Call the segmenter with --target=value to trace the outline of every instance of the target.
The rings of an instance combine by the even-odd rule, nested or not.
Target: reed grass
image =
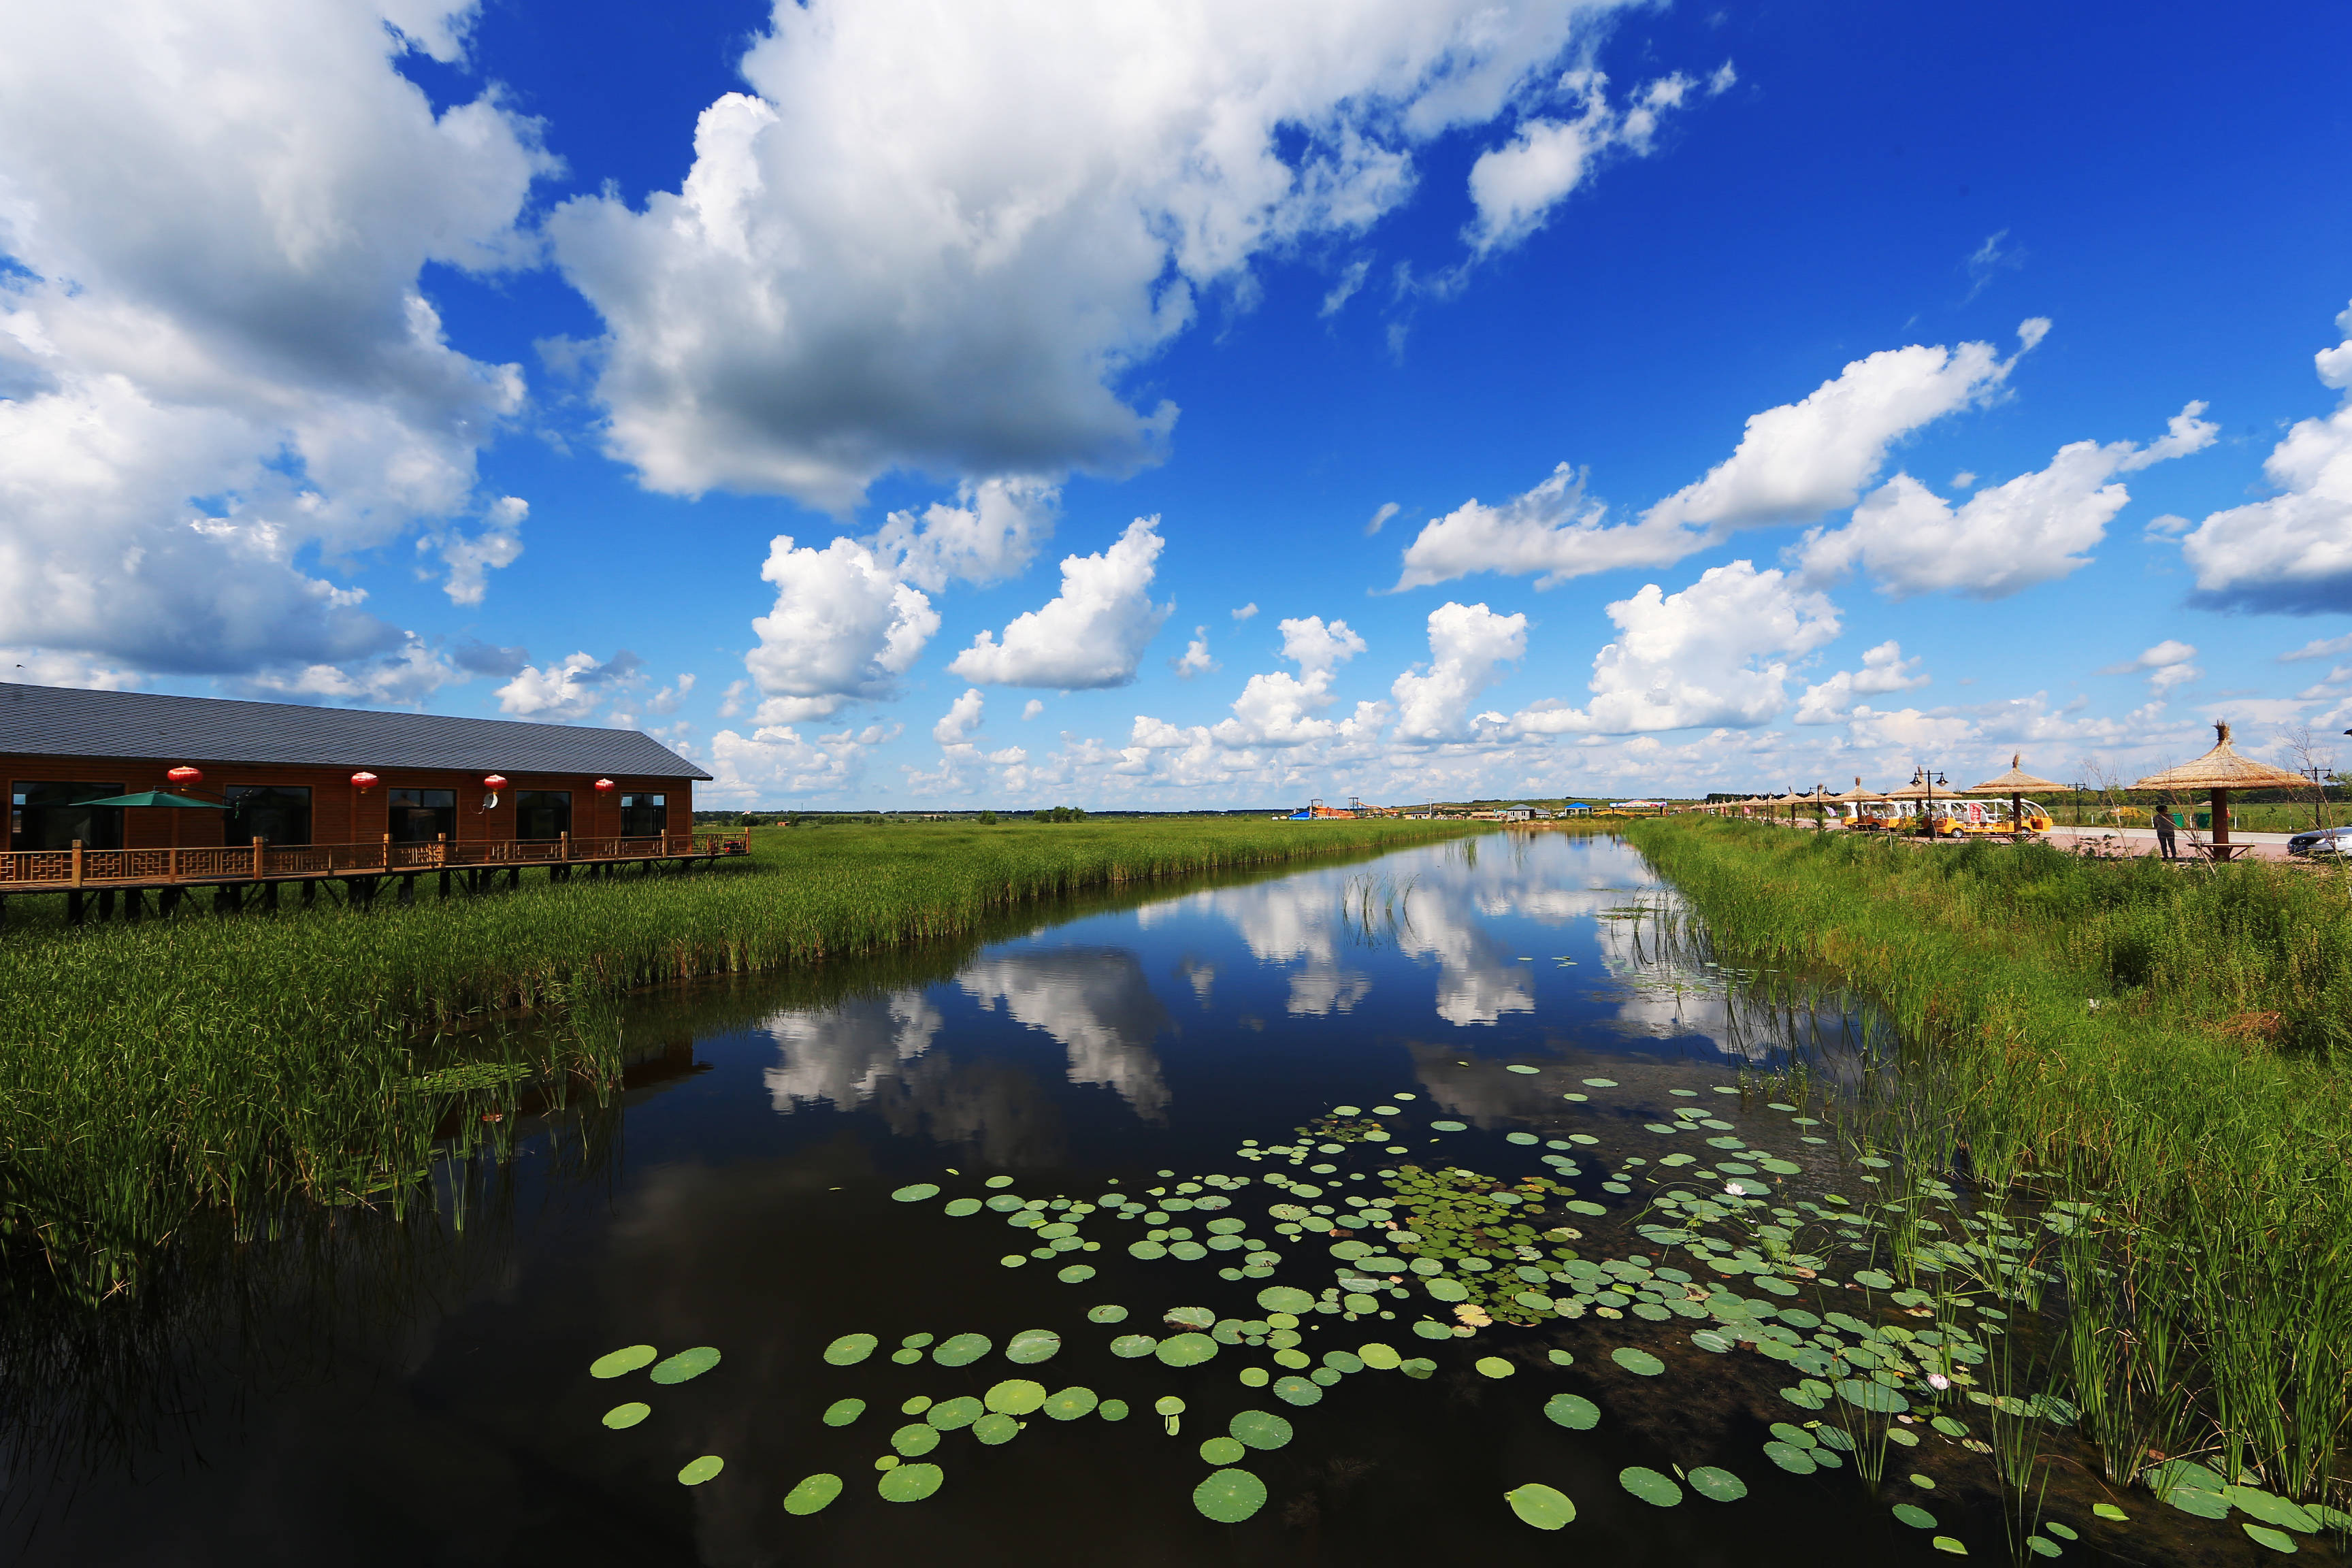
[[[34,1268],[85,1302],[133,1289],[160,1249],[200,1218],[260,1227],[284,1205],[405,1204],[420,1191],[440,1135],[457,1131],[459,1154],[514,1122],[482,1122],[533,1083],[559,1098],[574,1080],[602,1092],[626,1055],[617,1002],[628,991],[667,980],[818,967],[844,959],[945,944],[963,952],[991,924],[1080,890],[1133,889],[1195,876],[1360,854],[1465,829],[1440,823],[1337,822],[1299,825],[1210,819],[1156,823],[910,826],[758,834],[753,856],[686,874],[550,884],[446,901],[10,931],[0,950],[0,1259],[17,1286]]]
[[[1717,950],[1855,991],[1885,1012],[1904,1044],[1901,1099],[1934,1107],[1947,1127],[1943,1158],[1997,1205],[2012,1173],[2028,1179],[2045,1201],[2075,1205],[2096,1237],[2063,1258],[2074,1393],[2112,1474],[2139,1476],[2151,1450],[2214,1452],[2224,1475],[2252,1475],[2284,1495],[2319,1499],[2336,1491],[2352,1377],[2352,1104],[2341,1078],[2352,982],[2352,914],[2342,873],[2273,864],[2171,868],[2147,861],[2086,861],[2040,847],[1977,845],[1945,852],[1720,823],[1668,822],[1640,826],[1630,836],[1702,916]]]

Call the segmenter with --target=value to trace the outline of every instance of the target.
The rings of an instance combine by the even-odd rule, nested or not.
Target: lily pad
[[[1874,1414],[1891,1415],[1903,1413],[1909,1408],[1908,1401],[1903,1394],[1876,1383],[1846,1378],[1836,1384],[1837,1393],[1848,1403]]]
[[[1129,1315],[1129,1309],[1112,1303],[1091,1308],[1087,1314],[1088,1321],[1099,1324],[1113,1324],[1124,1321]]]
[[[903,1456],[913,1458],[929,1452],[938,1446],[940,1440],[940,1429],[926,1420],[903,1426],[893,1433],[890,1440],[893,1449]]]
[[[868,1333],[851,1333],[837,1338],[828,1345],[823,1353],[823,1359],[830,1364],[840,1366],[852,1365],[865,1361],[878,1345],[877,1336]]]
[[[1317,1404],[1323,1396],[1322,1387],[1308,1379],[1293,1375],[1275,1380],[1271,1390],[1277,1397],[1295,1405],[1304,1406]]]
[[[1621,1470],[1619,1478],[1621,1486],[1633,1496],[1659,1507],[1676,1507],[1683,1500],[1682,1489],[1673,1479],[1645,1467],[1634,1466]]]
[[[1237,1413],[1229,1423],[1229,1433],[1233,1438],[1252,1448],[1270,1450],[1284,1447],[1293,1439],[1294,1428],[1289,1420],[1271,1413],[1251,1409]]]
[[[2221,1491],[2222,1500],[2262,1523],[2305,1534],[2317,1533],[2321,1522],[2305,1509],[2284,1499],[2259,1489],[2240,1485],[2230,1485]]]
[[[1539,1073],[1540,1069],[1537,1067],[1517,1064],[1507,1064],[1505,1070],[1514,1073],[1532,1075]]]
[[[724,1459],[719,1456],[705,1455],[693,1459],[679,1471],[677,1478],[680,1484],[690,1486],[699,1485],[718,1475],[724,1468]]]
[[[1015,1334],[1006,1348],[1006,1359],[1017,1364],[1035,1364],[1050,1359],[1059,1352],[1062,1342],[1059,1334],[1046,1330],[1028,1330]]]
[[[961,1429],[974,1425],[985,1413],[985,1407],[980,1399],[967,1394],[940,1402],[925,1412],[925,1418],[932,1426],[943,1431]]]
[[[1109,1348],[1114,1355],[1128,1359],[1132,1359],[1152,1354],[1159,1343],[1157,1339],[1150,1335],[1131,1334],[1118,1337],[1111,1342]]]
[[[966,1332],[954,1335],[933,1349],[931,1358],[940,1364],[950,1367],[961,1367],[987,1355],[992,1348],[992,1342],[986,1336],[974,1332]]]
[[[1097,1271],[1092,1266],[1082,1264],[1074,1264],[1058,1270],[1056,1277],[1060,1281],[1068,1284],[1083,1283],[1094,1278]]]
[[[1393,1371],[1400,1367],[1403,1358],[1393,1347],[1382,1342],[1372,1342],[1360,1345],[1355,1353],[1364,1365],[1376,1371]]]
[[[1215,1436],[1203,1441],[1199,1447],[1200,1457],[1206,1463],[1219,1467],[1231,1466],[1246,1457],[1247,1450],[1244,1445],[1230,1436]]]
[[[938,1465],[921,1463],[898,1466],[884,1473],[877,1484],[877,1492],[885,1500],[902,1503],[920,1500],[933,1495],[943,1482],[943,1473]]]
[[[1213,1358],[1218,1352],[1217,1342],[1206,1334],[1194,1331],[1177,1335],[1159,1342],[1154,1353],[1164,1365],[1181,1368],[1200,1364]]]
[[[592,1376],[601,1379],[614,1378],[646,1366],[656,1359],[657,1352],[654,1346],[640,1344],[619,1349],[596,1359],[591,1365],[590,1372]]]
[[[1716,1467],[1701,1467],[1689,1471],[1687,1479],[1693,1489],[1710,1500],[1720,1502],[1737,1501],[1748,1495],[1748,1486],[1736,1474]]]
[[[999,1189],[1012,1185],[1013,1181],[1013,1176],[1001,1174],[986,1179],[984,1185],[992,1189]]]
[[[1459,1302],[1468,1300],[1468,1289],[1461,1281],[1444,1277],[1436,1277],[1426,1280],[1425,1289],[1432,1298],[1444,1302]]]
[[[1091,1389],[1075,1385],[1047,1397],[1043,1406],[1044,1413],[1050,1418],[1066,1421],[1078,1418],[1093,1411],[1098,1403],[1097,1397]]]
[[[1853,1282],[1870,1289],[1891,1290],[1896,1285],[1894,1278],[1880,1269],[1864,1269],[1853,1274]]]
[[[1595,1077],[1583,1079],[1580,1081],[1587,1087],[1606,1088],[1619,1087],[1617,1080]]]
[[[806,1515],[820,1511],[839,1497],[845,1484],[838,1475],[820,1472],[804,1478],[793,1487],[783,1500],[783,1510],[793,1515]]]
[[[2293,1538],[2283,1531],[2262,1524],[2247,1522],[2241,1525],[2249,1539],[2274,1552],[2288,1554],[2295,1554],[2299,1549]]]
[[[971,1430],[977,1440],[985,1445],[995,1446],[1009,1441],[1017,1435],[1020,1429],[1019,1423],[1012,1416],[1003,1413],[992,1412],[974,1422]]]
[[[1912,1528],[1928,1530],[1936,1528],[1937,1522],[1935,1517],[1923,1508],[1906,1502],[1895,1505],[1891,1511],[1896,1521]]]
[[[1522,1522],[1541,1530],[1555,1531],[1574,1521],[1578,1514],[1573,1501],[1559,1490],[1541,1483],[1526,1483],[1504,1494],[1506,1501]]]
[[[1811,1475],[1819,1467],[1811,1450],[1777,1440],[1764,1445],[1763,1452],[1776,1466],[1795,1475]]]
[[[1115,1422],[1124,1420],[1131,1411],[1126,1401],[1116,1399],[1103,1400],[1097,1407],[1097,1414],[1103,1419]]]
[[[966,1197],[952,1200],[943,1206],[942,1213],[952,1217],[966,1217],[980,1212],[984,1206],[980,1199]]]
[[[1313,1311],[1316,1304],[1316,1298],[1306,1290],[1286,1286],[1273,1286],[1259,1291],[1255,1299],[1258,1306],[1268,1311],[1278,1311],[1298,1314]]]
[[[1611,1352],[1612,1360],[1622,1368],[1637,1375],[1654,1376],[1664,1373],[1664,1364],[1660,1359],[1647,1352],[1629,1347],[1618,1347]]]
[[[1499,1379],[1512,1376],[1517,1369],[1508,1361],[1496,1355],[1479,1358],[1473,1365],[1479,1373],[1491,1379]]]
[[[1010,1379],[996,1384],[988,1390],[983,1398],[987,1409],[992,1413],[1013,1416],[1033,1414],[1044,1405],[1048,1394],[1041,1384],[1026,1379]]]
[[[618,1430],[631,1427],[645,1420],[650,1413],[650,1405],[642,1402],[630,1402],[616,1406],[606,1412],[601,1419],[603,1425],[611,1429]]]
[[[1433,1130],[1443,1131],[1455,1131],[1467,1130],[1465,1123],[1456,1121],[1444,1120],[1434,1121],[1430,1124]]]
[[[2093,1504],[2092,1510],[2095,1516],[2116,1522],[2124,1522],[2128,1521],[2129,1515],[2117,1505],[2105,1501]]]
[[[1265,1483],[1251,1472],[1236,1468],[1221,1468],[1213,1472],[1194,1489],[1192,1499],[1195,1508],[1204,1516],[1218,1522],[1235,1523],[1252,1518],[1265,1504],[1267,1495]]]
[[[923,1183],[907,1185],[893,1191],[890,1196],[897,1201],[908,1203],[924,1201],[938,1195],[941,1189],[936,1184]]]
[[[722,1354],[715,1347],[702,1346],[684,1351],[666,1359],[653,1368],[648,1374],[651,1381],[663,1384],[676,1384],[700,1375],[719,1363]]]
[[[1937,1535],[1931,1538],[1930,1544],[1933,1549],[1955,1555],[1968,1555],[1966,1545],[1953,1536]]]
[[[1563,1393],[1553,1395],[1544,1406],[1543,1414],[1556,1424],[1572,1430],[1591,1430],[1598,1423],[1601,1413],[1597,1405],[1586,1398],[1571,1394]]]

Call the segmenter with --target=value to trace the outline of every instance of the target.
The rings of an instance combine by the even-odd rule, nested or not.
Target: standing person
[[[2153,815],[2159,856],[2168,860],[2178,858],[2177,844],[2170,802],[2168,796],[2159,799]]]

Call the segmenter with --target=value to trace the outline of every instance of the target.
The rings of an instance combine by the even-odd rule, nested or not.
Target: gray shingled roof
[[[13,753],[386,768],[490,770],[521,773],[597,773],[708,780],[712,776],[640,731],[392,711],[373,711],[131,692],[98,691],[0,682],[0,754]]]

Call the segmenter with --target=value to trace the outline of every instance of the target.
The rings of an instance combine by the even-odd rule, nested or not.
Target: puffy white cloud
[[[948,752],[976,753],[971,738],[982,723],[983,694],[978,689],[969,689],[951,703],[949,710],[934,725],[932,734],[936,742]]]
[[[1037,610],[1022,614],[1005,627],[1001,639],[984,630],[947,668],[965,679],[995,684],[1070,689],[1117,687],[1132,681],[1143,651],[1174,606],[1152,605],[1149,595],[1162,544],[1155,518],[1135,520],[1108,550],[1087,556],[1069,555],[1061,563],[1062,593]]]
[[[1404,552],[1397,590],[1432,584],[1482,571],[1540,575],[1538,588],[1622,567],[1668,565],[1741,528],[1810,521],[1854,504],[1896,440],[1925,425],[1995,395],[2017,362],[2000,360],[1990,343],[1964,342],[1958,349],[1913,345],[1857,360],[1801,401],[1751,416],[1734,454],[1699,480],[1654,504],[1632,523],[1612,523],[1605,507],[1586,495],[1585,475],[1563,462],[1538,486],[1496,507],[1473,500],[1425,526]],[[2041,342],[2049,323],[2034,318],[2019,330],[2025,350]]]
[[[2192,645],[2175,639],[2165,639],[2131,659],[2096,671],[2103,675],[2147,672],[2151,696],[2160,697],[2173,687],[2195,680],[2203,675],[2203,670],[2190,664],[2199,650]]]
[[[1254,601],[1230,612],[1232,619],[1237,624],[1247,621],[1258,613],[1258,606]]]
[[[1341,619],[1326,624],[1318,616],[1279,622],[1284,656],[1300,666],[1302,678],[1282,671],[1254,674],[1232,706],[1232,715],[1209,731],[1221,745],[1290,747],[1339,735],[1343,722],[1315,717],[1332,704],[1331,686],[1338,668],[1367,648],[1366,641]],[[1149,745],[1139,728],[1136,743]]]
[[[1867,571],[1879,591],[1896,599],[1940,590],[1990,601],[2068,574],[2090,563],[2085,552],[2102,541],[2107,524],[2130,497],[2113,476],[2201,449],[2212,442],[2219,426],[2200,417],[2205,405],[2193,402],[2171,420],[2168,435],[2144,447],[2130,442],[2075,442],[2062,447],[2046,468],[1978,490],[1957,509],[1906,474],[1899,474],[1864,499],[1846,525],[1810,532],[1797,552],[1809,578],[1831,582],[1858,565]]]
[[[913,0],[781,4],[740,65],[751,91],[726,94],[700,116],[694,164],[678,193],[656,193],[640,213],[610,194],[567,202],[547,226],[562,267],[604,318],[597,391],[610,410],[609,446],[656,489],[692,494],[715,487],[784,493],[838,511],[855,505],[872,479],[895,466],[957,475],[1127,471],[1155,458],[1176,411],[1129,407],[1118,384],[1192,321],[1202,290],[1245,284],[1253,259],[1273,249],[1360,233],[1410,194],[1418,148],[1451,129],[1495,120],[1610,9],[1601,0],[1323,0],[1274,8],[1230,0],[1172,7],[984,0],[944,9]]]
[[[1483,603],[1466,605],[1450,601],[1430,613],[1426,623],[1432,658],[1425,664],[1399,675],[1391,685],[1398,718],[1395,733],[1401,741],[1436,742],[1461,738],[1467,732],[1470,704],[1501,676],[1500,665],[1516,661],[1524,655],[1527,617],[1522,614],[1498,616]]]
[[[760,641],[744,661],[763,699],[756,715],[762,725],[788,724],[831,716],[850,701],[887,698],[937,629],[940,619],[923,592],[901,581],[866,545],[837,537],[823,550],[796,546],[789,535],[775,536],[761,574],[779,590],[773,610],[751,623]]]
[[[1898,641],[1891,639],[1865,651],[1860,671],[1840,670],[1825,681],[1809,685],[1792,718],[1799,725],[1841,721],[1853,712],[1856,697],[1889,693],[1927,685],[1932,679],[1917,669],[1922,658],[1904,658]]]
[[[1195,627],[1195,636],[1189,641],[1182,656],[1169,662],[1180,678],[1188,679],[1199,674],[1214,672],[1222,667],[1210,654],[1206,638],[1207,627],[1203,626]]]
[[[1483,153],[1473,166],[1468,184],[1475,216],[1464,236],[1479,254],[1515,244],[1543,226],[1554,209],[1586,181],[1612,152],[1641,156],[1652,152],[1661,116],[1685,104],[1696,91],[1718,94],[1736,82],[1736,73],[1727,61],[1704,88],[1679,71],[1649,82],[1621,109],[1609,102],[1606,75],[1588,68],[1569,71],[1555,86],[1573,118],[1536,117],[1521,121],[1508,144]]]
[[[1045,705],[1042,700],[1031,699],[1024,705],[1021,717],[1024,721],[1034,719],[1044,711]]]
[[[514,558],[520,510],[494,500],[478,532],[451,523],[477,511],[475,456],[523,397],[518,368],[479,363],[449,347],[419,279],[429,262],[481,271],[529,256],[514,221],[547,159],[533,125],[486,95],[437,114],[394,63],[412,46],[453,62],[470,6],[411,0],[391,6],[255,0],[191,11],[156,0],[16,10],[0,56],[0,250],[19,267],[0,280],[0,638],[163,672],[251,674],[302,684],[310,667],[406,659],[407,636],[299,563],[306,547],[341,552],[381,544],[426,523],[448,564],[453,595],[473,603],[484,573]]]
[[[465,682],[474,671],[466,668],[464,658],[446,659],[411,633],[397,651],[339,664],[275,665],[230,681],[236,696],[273,700],[388,706],[418,706],[445,685]]]
[[[1327,626],[1320,616],[1282,620],[1277,626],[1282,637],[1282,654],[1308,673],[1328,673],[1368,648],[1365,639],[1343,620],[1334,620]]]
[[[793,726],[761,726],[747,736],[730,729],[719,731],[711,740],[709,764],[714,782],[697,790],[698,797],[731,805],[756,805],[782,795],[820,794],[851,785],[861,776],[865,753],[898,736],[900,727],[877,724],[807,741]]]
[[[502,711],[517,717],[570,721],[586,718],[598,703],[638,679],[641,662],[635,655],[623,648],[608,662],[601,662],[583,650],[543,668],[526,667],[497,692]]]
[[[2195,601],[2207,606],[2304,613],[2340,612],[2352,598],[2352,394],[2331,416],[2298,421],[2265,460],[2264,474],[2283,492],[2273,498],[2212,513],[2182,539],[2183,557],[2195,574]],[[2352,307],[2336,319],[2347,340],[2315,357],[2322,383],[2352,393]]]
[[[872,543],[877,558],[896,562],[898,574],[929,591],[940,592],[954,579],[982,586],[1017,576],[1029,565],[1040,545],[1052,535],[1059,502],[1059,487],[1034,479],[1000,478],[961,485],[956,507],[935,502],[919,518],[909,510],[892,512]]]
[[[428,534],[419,540],[419,549],[437,549],[449,571],[444,588],[452,603],[467,605],[480,605],[486,594],[488,572],[512,564],[522,553],[520,528],[528,514],[528,503],[519,498],[505,495],[483,510],[482,526],[471,534],[457,529]]]
[[[1690,587],[1668,595],[1654,583],[1606,608],[1620,635],[1596,655],[1589,705],[1582,710],[1553,702],[1538,702],[1513,718],[1510,728],[1522,734],[1578,732],[1616,734],[1703,726],[1749,728],[1767,723],[1786,709],[1790,661],[1830,642],[1840,631],[1836,610],[1824,595],[1801,588],[1779,570],[1760,570],[1743,559],[1706,572]]]
[[[142,684],[138,671],[108,666],[86,657],[37,648],[0,648],[0,681],[102,690],[135,689]]]

